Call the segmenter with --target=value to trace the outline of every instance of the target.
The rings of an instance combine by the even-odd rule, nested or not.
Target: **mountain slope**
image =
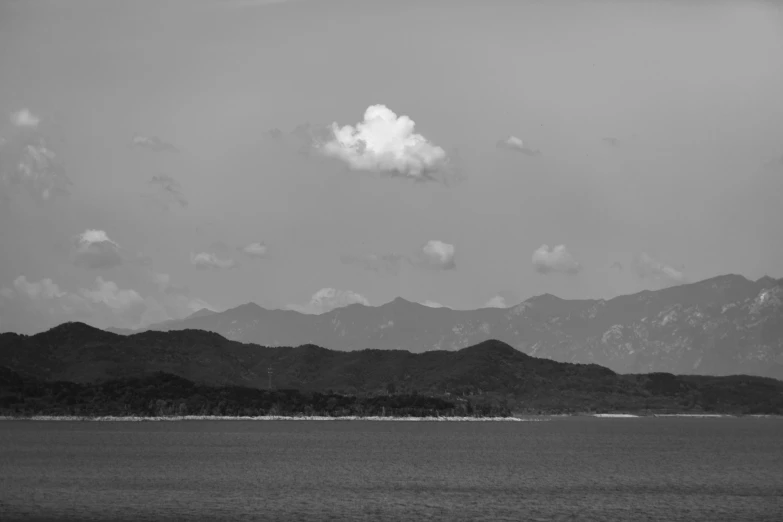
[[[370,348],[388,350],[401,349],[419,352],[434,350],[456,350],[491,339],[498,339],[525,353],[564,362],[597,363],[620,373],[645,372],[721,375],[741,373],[783,378],[783,281],[766,277],[754,282],[738,275],[725,275],[690,284],[603,300],[563,300],[549,294],[535,297],[509,309],[492,308],[466,311],[428,307],[399,298],[382,306],[372,307],[355,304],[319,315],[308,315],[289,310],[268,310],[251,303],[229,310],[156,325],[149,329],[162,331],[197,329],[215,332],[229,339],[269,346],[288,346],[312,343],[332,349],[349,351]]]

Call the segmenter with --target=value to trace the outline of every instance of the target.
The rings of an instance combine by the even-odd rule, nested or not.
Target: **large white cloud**
[[[535,270],[540,273],[545,274],[555,273],[576,274],[581,271],[582,267],[568,250],[566,246],[562,244],[551,248],[548,245],[544,244],[533,253],[532,262]]]
[[[430,240],[422,247],[421,252],[422,262],[424,266],[437,269],[446,270],[456,269],[455,258],[455,246],[438,240]]]
[[[88,229],[77,236],[74,254],[74,263],[78,266],[91,269],[110,269],[123,264],[123,259],[119,244],[109,238],[104,230]]]
[[[217,256],[213,253],[203,252],[195,254],[191,254],[191,262],[197,269],[204,270],[222,270],[235,268],[239,265],[232,259],[228,258],[224,259]]]
[[[337,308],[345,307],[351,304],[362,304],[366,306],[370,306],[369,301],[363,296],[350,290],[340,290],[333,288],[323,288],[312,296],[310,301],[305,305],[290,305],[286,308],[303,313],[310,314],[321,314]]]
[[[663,288],[687,282],[685,274],[669,265],[662,262],[645,252],[641,252],[633,257],[631,267],[638,277],[652,281],[659,287]]]
[[[425,177],[429,173],[443,167],[447,159],[447,155],[444,149],[431,143],[423,136],[414,132],[415,122],[406,116],[398,116],[384,105],[371,105],[365,112],[363,121],[354,126],[348,125],[341,127],[336,123],[332,123],[333,138],[316,145],[323,154],[342,160],[355,170],[394,173],[415,178]]]

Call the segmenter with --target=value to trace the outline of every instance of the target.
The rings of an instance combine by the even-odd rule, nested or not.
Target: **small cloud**
[[[232,259],[223,259],[216,256],[215,254],[206,252],[201,252],[197,254],[191,254],[191,262],[197,269],[204,270],[219,270],[236,268],[239,265]]]
[[[438,240],[430,240],[422,247],[421,251],[422,265],[430,268],[442,270],[452,270],[456,268],[455,259],[455,246]]]
[[[119,245],[108,237],[105,231],[99,230],[89,229],[77,236],[76,241],[74,263],[78,266],[90,269],[98,269],[107,270],[118,266],[123,263]]]
[[[487,301],[483,306],[483,308],[507,308],[506,300],[502,296],[498,295]]]
[[[346,290],[339,290],[332,288],[323,288],[314,294],[309,303],[303,306],[299,305],[288,305],[288,309],[307,314],[321,314],[339,308],[358,303],[366,306],[370,306],[369,301],[363,296],[357,293]]]
[[[398,275],[402,264],[410,261],[408,257],[403,255],[391,253],[385,254],[346,255],[340,257],[342,263],[359,266],[365,270],[392,275]]]
[[[541,274],[560,273],[575,275],[580,272],[582,268],[581,266],[567,249],[565,245],[558,245],[551,249],[548,245],[544,244],[533,253],[532,262],[535,270]]]
[[[619,146],[621,144],[620,143],[619,139],[612,137],[606,137],[602,138],[602,140],[605,144],[615,147]]]
[[[149,182],[152,185],[158,188],[159,195],[165,200],[167,204],[170,202],[176,203],[183,207],[188,207],[188,202],[183,193],[179,182],[170,176],[165,174],[160,174],[152,177]]]
[[[687,282],[687,278],[683,272],[654,258],[645,252],[641,252],[633,257],[631,264],[631,268],[639,278],[652,281],[662,288],[673,286]]]
[[[33,128],[37,127],[40,122],[40,118],[32,114],[29,109],[25,108],[16,112],[11,115],[10,119],[13,125],[19,127],[24,127]]]
[[[38,119],[23,109],[11,117],[15,131],[6,139],[0,140],[0,194],[7,199],[20,189],[24,191],[38,204],[48,202],[59,196],[68,195],[72,183],[65,173],[65,169],[54,150],[50,147],[45,137],[38,128]]]
[[[421,304],[428,307],[433,308],[441,308],[445,307],[441,304],[437,302],[429,300],[427,300],[421,303]]]
[[[272,140],[279,141],[283,140],[283,134],[281,130],[277,128],[274,128],[268,131],[268,135]]]
[[[444,168],[447,163],[447,155],[444,149],[432,144],[423,136],[414,132],[415,122],[406,116],[398,116],[384,105],[371,105],[365,112],[363,120],[354,126],[348,125],[340,128],[337,123],[332,123],[330,140],[315,143],[316,148],[323,154],[343,161],[353,170],[383,173],[422,180],[431,179],[431,174]]]
[[[267,247],[264,242],[253,242],[238,248],[239,251],[247,256],[257,259],[261,259],[265,257],[267,253]]]
[[[615,261],[610,267],[610,269],[615,269],[622,272],[624,269],[623,265],[619,261]]]
[[[531,156],[537,156],[541,154],[539,150],[530,148],[524,144],[523,140],[514,136],[508,136],[507,138],[499,140],[496,144],[497,148],[510,150],[522,153]]]
[[[179,152],[178,148],[172,144],[167,142],[156,136],[151,136],[135,135],[132,139],[132,147],[145,148],[158,152]]]

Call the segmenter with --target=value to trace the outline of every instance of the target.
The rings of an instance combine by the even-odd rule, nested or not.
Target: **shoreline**
[[[83,421],[94,422],[98,421],[111,422],[163,422],[186,421],[211,421],[215,420],[226,421],[383,421],[388,422],[392,421],[415,422],[521,422],[542,421],[547,419],[527,419],[512,417],[418,417],[344,416],[340,417],[320,416],[168,416],[152,417],[130,416],[57,416],[37,415],[26,417],[0,416],[0,421]]]
[[[344,416],[340,417],[318,416],[202,416],[195,415],[181,416],[157,416],[153,417],[131,416],[78,416],[60,415],[0,416],[0,421],[60,421],[83,422],[169,422],[192,421],[344,421],[401,422],[543,422],[558,418],[575,417],[610,418],[616,419],[625,418],[639,419],[646,418],[669,418],[673,417],[688,418],[783,418],[781,415],[763,414],[655,414],[641,415],[624,413],[606,414],[575,413],[577,414],[537,414],[531,415],[519,414],[507,417],[404,417],[382,416]]]

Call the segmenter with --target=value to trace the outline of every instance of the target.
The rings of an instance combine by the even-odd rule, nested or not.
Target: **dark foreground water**
[[[767,521],[783,521],[783,419],[717,419],[649,418],[625,419],[564,418],[546,422],[488,423],[260,421],[108,422],[0,421],[0,521],[21,520],[325,520],[344,521],[367,520],[484,520]]]

